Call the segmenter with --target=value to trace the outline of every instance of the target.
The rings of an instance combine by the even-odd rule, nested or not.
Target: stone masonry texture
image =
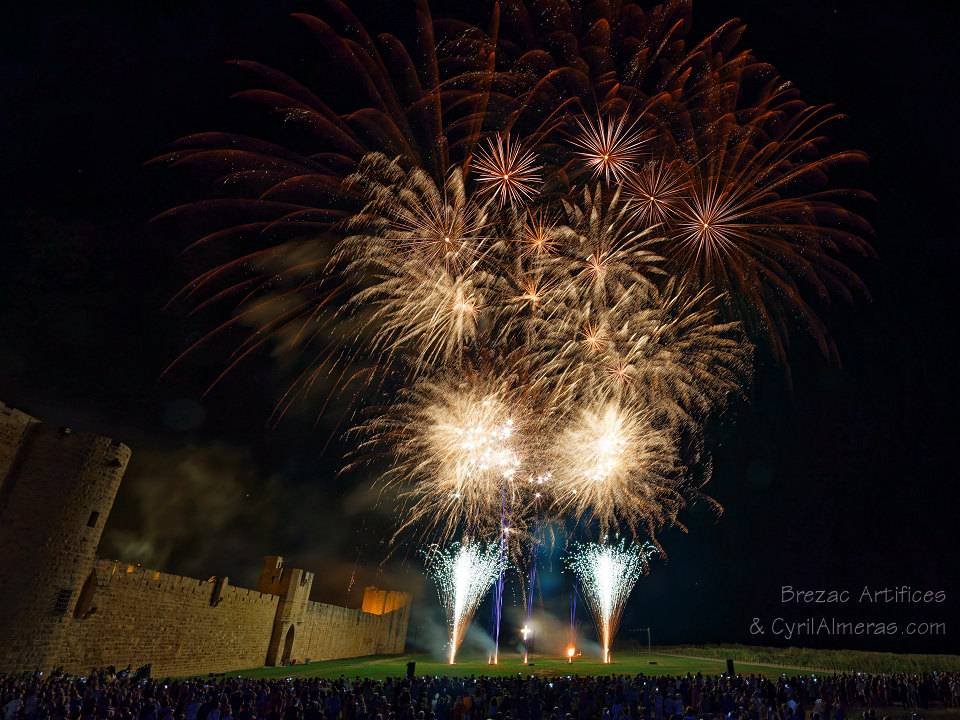
[[[224,576],[199,581],[96,556],[96,549],[131,454],[128,447],[100,436],[52,427],[0,403],[0,599],[0,674],[60,668],[82,674],[95,667],[151,664],[154,676],[179,676],[231,671],[255,666],[403,652],[409,619],[410,594],[366,587],[362,609],[351,609],[310,601],[314,573],[284,567],[281,556],[265,557],[257,590],[232,586]]]

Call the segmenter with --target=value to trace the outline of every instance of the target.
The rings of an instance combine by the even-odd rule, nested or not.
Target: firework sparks
[[[684,206],[685,192],[687,188],[687,180],[677,162],[665,163],[658,161],[651,161],[627,178],[627,192],[633,204],[633,214],[643,227],[657,227],[662,233],[670,221],[678,217]]]
[[[564,203],[566,222],[556,228],[557,249],[540,260],[545,269],[557,283],[560,290],[559,296],[577,306],[603,307],[612,304],[626,292],[632,293],[632,297],[639,297],[638,293],[653,290],[657,279],[662,276],[662,259],[648,248],[646,232],[638,229],[630,211],[630,204],[622,200],[618,189],[608,189],[598,186],[586,187]]]
[[[594,178],[603,176],[605,181],[623,181],[632,171],[639,161],[641,150],[647,140],[646,136],[636,128],[640,118],[631,121],[625,114],[617,120],[610,118],[604,120],[598,115],[595,122],[590,116],[576,119],[577,132],[574,143],[579,149],[577,153]]]
[[[336,257],[347,269],[347,274],[362,277],[374,276],[377,272],[394,274],[411,265],[441,266],[448,271],[460,269],[478,256],[487,237],[484,228],[487,221],[486,206],[466,191],[462,170],[451,170],[440,185],[420,167],[405,171],[398,160],[390,160],[380,153],[371,153],[363,158],[356,172],[346,178],[345,187],[367,203],[360,212],[348,219],[344,226],[351,234],[338,244]]]
[[[532,468],[554,471],[542,512],[594,519],[602,529],[656,530],[677,520],[677,511],[700,486],[704,424],[751,380],[750,332],[768,337],[782,358],[788,329],[799,321],[829,355],[830,341],[807,296],[825,301],[863,286],[841,259],[841,250],[870,253],[867,223],[835,201],[840,193],[823,186],[833,165],[863,158],[858,152],[821,153],[825,116],[746,52],[733,50],[742,27],[731,22],[694,44],[687,44],[690,3],[671,3],[645,11],[634,0],[598,4],[587,29],[561,0],[543,0],[537,12],[504,13],[494,34],[464,24],[448,43],[449,25],[434,24],[425,1],[416,9],[417,53],[387,34],[374,39],[346,9],[338,6],[335,23],[300,15],[322,40],[325,51],[361,82],[337,103],[279,71],[249,62],[270,88],[242,93],[285,119],[278,141],[206,132],[182,140],[163,161],[213,173],[223,184],[214,198],[178,209],[207,218],[230,217],[195,244],[257,245],[210,268],[179,296],[200,308],[235,299],[231,317],[210,334],[244,325],[249,330],[223,374],[255,350],[273,346],[298,376],[282,402],[285,408],[317,387],[368,404],[391,398],[367,413],[359,452],[382,450],[392,459],[381,486],[399,489],[398,524],[451,539],[465,533],[515,542],[534,525],[516,481]],[[571,52],[558,54],[545,38],[568,37]],[[306,133],[289,146],[290,131]]]
[[[379,359],[402,358],[413,375],[458,357],[476,339],[476,328],[487,303],[477,267],[488,237],[481,226],[486,220],[486,210],[466,193],[460,172],[451,172],[441,188],[421,170],[406,171],[397,163],[375,154],[365,157],[347,183],[366,201],[363,210],[343,223],[350,234],[339,243],[332,257],[333,272],[356,287],[340,316],[351,316],[346,344],[363,346],[359,353]]]
[[[683,504],[683,476],[676,443],[670,431],[655,428],[650,417],[634,407],[611,400],[599,400],[582,409],[557,436],[552,451],[556,469],[555,505],[560,516],[595,518],[603,531],[623,524],[635,531],[638,524],[644,523],[647,530],[653,530],[666,518],[672,518]]]
[[[192,310],[224,301],[234,315],[208,335],[240,326],[251,330],[236,352],[238,359],[269,348],[294,358],[289,367],[309,365],[286,394],[304,398],[312,385],[329,390],[352,373],[331,371],[322,343],[311,344],[316,323],[326,323],[334,285],[344,298],[365,291],[364,300],[375,302],[371,288],[386,277],[399,287],[415,263],[471,273],[493,236],[518,240],[535,255],[553,256],[558,243],[568,248],[550,268],[553,282],[575,277],[582,302],[587,285],[613,292],[634,280],[619,273],[615,247],[562,241],[542,223],[523,235],[490,227],[490,205],[532,217],[554,217],[580,193],[582,182],[566,169],[585,164],[595,179],[626,184],[634,232],[655,226],[666,235],[658,248],[667,269],[696,291],[709,287],[725,295],[724,312],[758,334],[768,333],[782,359],[789,327],[803,326],[829,355],[832,345],[812,302],[865,289],[842,259],[845,250],[869,254],[869,225],[839,202],[860,193],[825,187],[832,166],[864,158],[861,152],[822,153],[827,114],[804,103],[795,89],[735,43],[744,27],[735,20],[692,42],[690,3],[668,3],[647,9],[634,0],[596,5],[587,24],[561,0],[542,0],[537,11],[497,14],[496,33],[458,21],[456,38],[435,45],[436,38],[449,36],[447,21],[434,23],[427,1],[417,6],[415,50],[391,35],[375,36],[341,3],[326,18],[297,15],[321,40],[323,57],[335,57],[354,79],[340,94],[256,62],[238,63],[258,76],[258,85],[239,94],[281,122],[264,124],[265,137],[213,132],[182,137],[158,162],[217,178],[216,193],[170,212],[197,218],[198,229],[213,224],[194,246],[222,245],[210,258],[221,258],[176,298]],[[567,195],[534,193],[540,177],[571,182]],[[473,333],[468,303],[457,305],[462,338]],[[635,245],[619,255],[634,271],[644,264]],[[350,267],[342,274],[327,271],[330,250]],[[392,169],[370,184],[371,158]],[[237,253],[250,236],[257,236],[256,251]],[[568,38],[570,52],[556,53],[556,37]],[[363,338],[375,335],[380,324],[371,319]],[[386,344],[390,358],[402,358],[404,350]],[[366,227],[362,233],[342,219],[351,216]],[[610,235],[606,218],[596,218],[595,227]],[[428,362],[451,361],[443,352]],[[560,142],[564,127],[573,142]]]
[[[501,422],[496,416],[498,411],[491,409],[491,401],[487,399],[472,409],[470,420],[458,426],[440,428],[438,432],[445,434],[452,431],[453,438],[439,440],[443,444],[451,441],[460,458],[457,463],[462,469],[464,481],[468,482],[475,476],[483,477],[500,474],[504,480],[511,480],[519,464],[519,459],[510,448],[510,443],[513,432],[513,421],[508,418]]]
[[[438,592],[447,617],[449,636],[449,663],[454,664],[457,651],[480,603],[505,568],[505,562],[499,544],[456,543],[446,550],[436,550],[428,559],[429,571],[437,586]]]
[[[359,430],[368,436],[360,451],[375,447],[392,453],[395,463],[383,479],[384,487],[397,490],[401,501],[402,529],[415,526],[427,532],[436,530],[442,539],[449,539],[459,531],[498,533],[509,515],[511,529],[519,543],[523,522],[517,506],[522,500],[516,477],[537,433],[541,417],[530,409],[529,403],[491,370],[482,372],[463,367],[456,372],[423,379],[404,391],[402,400],[391,405],[385,413],[377,414]]]
[[[725,293],[725,309],[755,334],[765,336],[779,357],[784,358],[790,328],[799,320],[827,356],[836,353],[824,326],[806,296],[810,289],[817,300],[827,300],[836,294],[851,300],[855,291],[866,292],[862,280],[833,256],[843,248],[868,256],[873,250],[859,234],[871,232],[865,220],[834,202],[842,194],[855,196],[863,193],[820,188],[830,169],[839,164],[865,159],[861,152],[843,152],[821,155],[818,148],[824,124],[832,119],[822,109],[808,106],[787,112],[797,101],[795,90],[787,83],[764,98],[747,123],[734,127],[727,120],[731,100],[718,95],[713,122],[707,122],[698,134],[679,143],[687,163],[683,200],[672,222],[674,231],[666,233],[660,247],[670,269],[694,289],[709,286]]]
[[[542,212],[534,213],[528,212],[518,236],[519,240],[523,243],[528,252],[534,255],[548,254],[554,250],[558,245],[556,237],[556,223],[544,217]]]
[[[491,195],[501,207],[507,203],[520,206],[533,199],[542,181],[539,165],[533,152],[523,150],[519,141],[512,142],[509,134],[489,140],[487,146],[481,149],[474,160],[474,171],[482,193]]]
[[[374,288],[368,288],[355,294],[350,305],[365,309],[367,315],[362,322],[363,329],[370,328],[370,337],[365,346],[365,352],[376,357],[400,356],[406,360],[412,375],[457,358],[477,340],[477,327],[486,308],[483,288],[478,286],[473,273],[451,274],[441,269],[414,267],[393,278],[385,278]]]
[[[603,647],[603,663],[610,663],[610,649],[628,598],[639,577],[648,570],[649,560],[657,551],[649,542],[639,546],[622,541],[619,545],[594,543],[576,544],[568,559],[569,566],[576,575],[594,619]]]
[[[558,387],[564,398],[561,404],[568,409],[590,406],[598,390],[606,397],[618,399],[624,407],[654,409],[672,417],[677,424],[700,423],[717,408],[723,407],[729,394],[737,393],[750,375],[752,349],[737,324],[719,323],[706,292],[689,299],[682,289],[669,282],[660,290],[651,292],[642,287],[625,288],[612,304],[565,302],[561,311],[551,308],[550,320],[541,324],[532,372],[537,379]]]

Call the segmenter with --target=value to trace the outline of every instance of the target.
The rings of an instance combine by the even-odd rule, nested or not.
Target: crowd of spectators
[[[877,720],[895,708],[921,715],[929,706],[960,708],[960,673],[933,673],[886,675],[805,675],[771,679],[758,676],[654,675],[457,677],[427,676],[389,678],[385,680],[297,678],[257,679],[229,677],[183,680],[159,680],[109,668],[83,677],[39,674],[0,678],[2,720],[693,720],[700,718],[742,720]]]

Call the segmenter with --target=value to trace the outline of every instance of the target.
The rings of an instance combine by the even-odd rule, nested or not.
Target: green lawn
[[[663,674],[701,673],[715,675],[726,671],[725,657],[734,659],[736,673],[776,677],[783,673],[796,674],[844,672],[893,673],[927,671],[960,671],[960,655],[909,654],[801,648],[797,647],[781,648],[732,645],[665,647],[649,656],[644,651],[615,651],[611,665],[604,665],[597,656],[584,655],[568,665],[566,658],[543,655],[532,655],[530,665],[524,666],[518,654],[503,654],[498,665],[489,665],[484,657],[462,655],[454,667],[427,654],[365,657],[324,661],[290,667],[257,668],[229,673],[249,677],[286,677],[290,676],[335,678],[340,676],[382,678],[405,674],[407,661],[415,660],[417,675],[501,675],[521,673],[542,675]]]
[[[586,657],[576,658],[572,664],[568,664],[566,658],[537,655],[531,657],[531,665],[524,666],[519,656],[502,656],[499,664],[494,666],[487,663],[486,659],[465,657],[452,666],[425,655],[378,656],[314,662],[290,667],[259,668],[230,673],[247,677],[323,677],[327,678],[363,676],[378,679],[405,674],[407,661],[415,661],[417,675],[503,675],[520,673],[546,675],[657,674],[680,674],[701,672],[715,675],[727,670],[723,660],[691,659],[667,655],[639,653],[613,653],[613,663],[605,665],[597,658]],[[737,673],[746,674],[755,673],[773,677],[785,672],[784,668],[737,662],[735,669]]]
[[[735,662],[819,669],[826,671],[864,672],[878,674],[912,673],[924,671],[960,672],[960,656],[943,654],[919,654],[806,648],[800,647],[762,647],[725,644],[721,645],[691,646],[673,646],[668,648],[668,652],[683,655],[719,659],[732,658]]]

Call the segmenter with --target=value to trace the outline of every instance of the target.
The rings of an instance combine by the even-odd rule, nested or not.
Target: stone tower
[[[0,403],[0,599],[0,673],[37,669],[47,671],[58,665],[71,618],[83,614],[98,583],[93,569],[96,549],[131,453],[123,444],[99,436],[50,426]]]
[[[295,651],[303,642],[305,612],[309,600],[314,574],[300,569],[284,568],[282,556],[266,556],[263,561],[258,588],[260,592],[281,596],[279,602],[266,660],[266,665],[275,666],[289,661],[292,656],[296,656]]]

